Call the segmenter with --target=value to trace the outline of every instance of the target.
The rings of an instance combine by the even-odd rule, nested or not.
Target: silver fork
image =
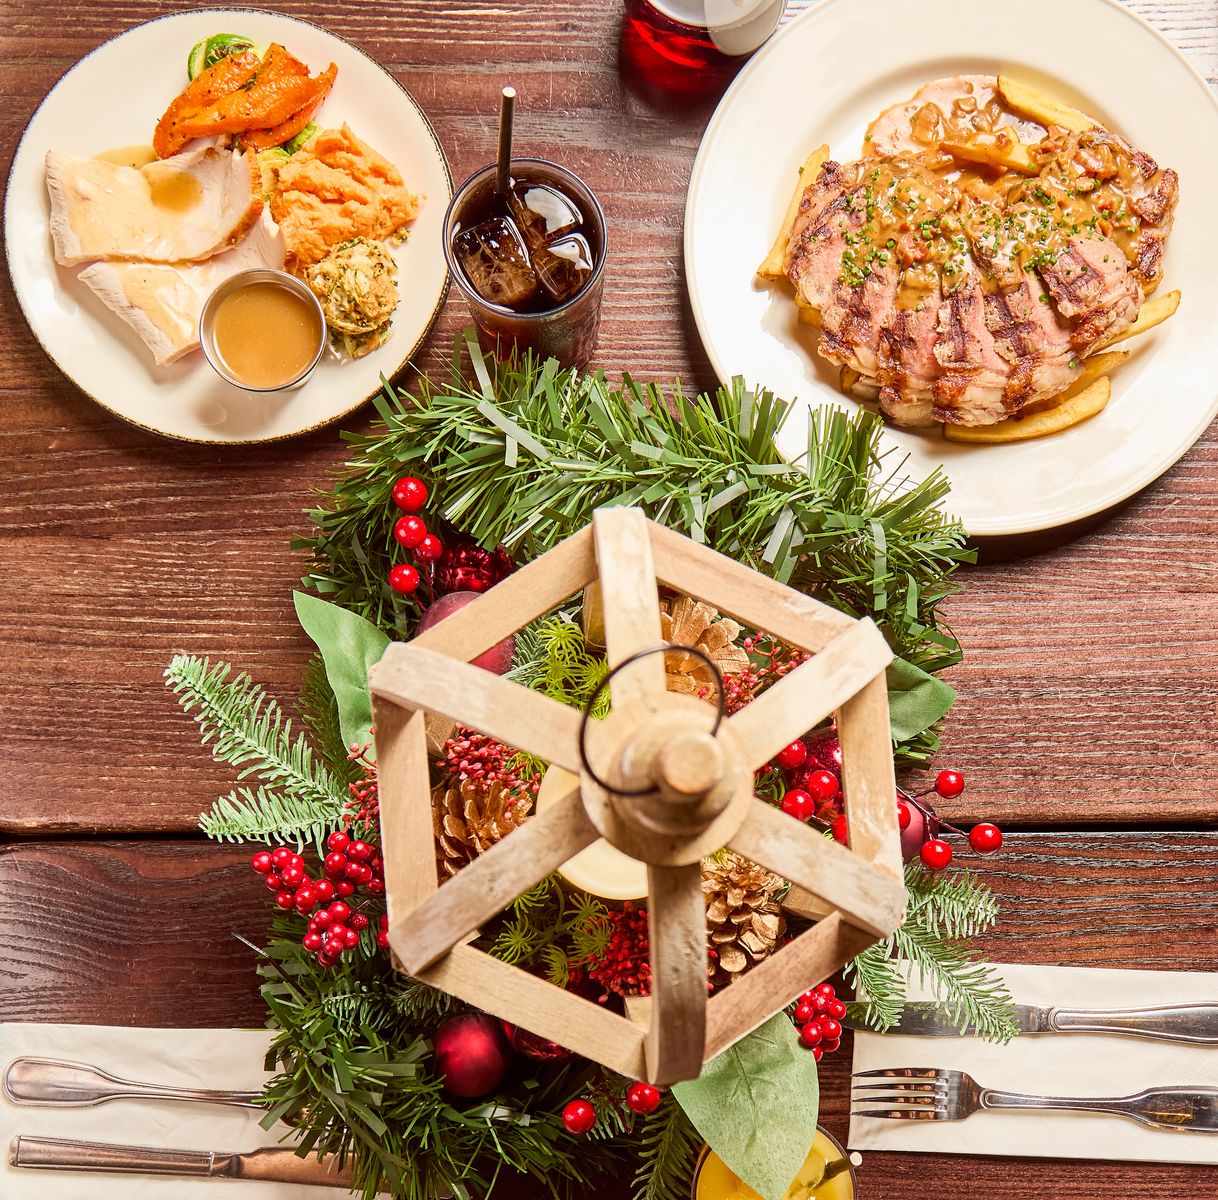
[[[853,1077],[852,1114],[865,1117],[912,1120],[961,1120],[979,1111],[1001,1109],[1065,1110],[1120,1115],[1152,1127],[1187,1132],[1218,1133],[1218,1087],[1173,1087],[1151,1088],[1127,1097],[1049,1097],[1024,1094],[983,1087],[964,1071],[933,1068],[900,1068],[857,1072]],[[859,1079],[887,1079],[885,1083],[858,1083]],[[888,1106],[862,1108],[858,1105]]]

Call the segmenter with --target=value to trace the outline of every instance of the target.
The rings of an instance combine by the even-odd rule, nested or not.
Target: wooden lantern
[[[391,644],[371,673],[391,944],[400,966],[415,977],[629,1077],[665,1084],[698,1076],[702,1065],[901,922],[905,907],[884,672],[892,653],[870,619],[855,620],[645,518],[637,508],[609,508],[596,511],[593,523],[410,642]],[[662,643],[657,582],[676,588],[814,655],[710,733],[715,715],[706,702],[666,692],[663,655],[641,656],[612,678],[612,712],[586,728],[587,770],[580,757],[581,712],[470,665],[472,659],[600,578],[610,667]],[[600,837],[648,865],[651,991],[647,1028],[468,945],[472,935],[522,893]],[[428,737],[429,714],[467,725],[579,775],[578,785],[439,886],[433,836]],[[706,920],[699,861],[725,845],[793,882],[787,906],[823,917],[811,928],[708,1000]],[[849,818],[849,850],[753,796],[754,769],[831,713],[836,713]]]

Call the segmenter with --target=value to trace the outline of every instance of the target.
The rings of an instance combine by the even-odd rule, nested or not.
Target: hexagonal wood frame
[[[376,732],[390,940],[399,966],[428,983],[628,1076],[665,1084],[697,1075],[703,1064],[900,923],[905,907],[884,672],[892,654],[871,620],[855,620],[649,520],[637,509],[609,508],[596,511],[593,522],[411,642],[392,644],[370,674]],[[626,807],[605,825],[618,797],[601,790],[584,771],[579,786],[440,886],[436,872],[427,729],[429,713],[463,723],[575,773],[582,772],[578,743],[580,712],[469,665],[471,660],[601,577],[610,665],[660,643],[658,582],[681,590],[814,655],[728,720],[712,754],[747,759],[747,796],[733,798],[724,844],[793,881],[788,907],[824,914],[817,924],[707,1001],[706,930],[698,861],[730,812],[689,831],[636,826]],[[607,832],[614,844],[648,862],[652,1000],[647,1028],[468,945],[476,930],[525,890]],[[752,795],[752,770],[829,714],[836,712],[849,814],[850,849],[837,845]],[[706,708],[665,692],[662,656],[641,659],[613,680],[614,713],[638,714],[622,763],[657,722],[690,722],[673,705],[677,699],[706,718]],[[693,812],[656,754],[645,778],[659,788],[654,801],[668,817]]]

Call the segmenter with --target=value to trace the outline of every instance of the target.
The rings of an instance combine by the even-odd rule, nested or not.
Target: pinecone
[[[499,784],[488,785],[472,779],[438,785],[432,792],[433,820],[439,873],[442,880],[453,876],[463,867],[525,821],[530,813],[531,801]]]
[[[706,903],[710,948],[717,953],[716,983],[726,983],[766,958],[776,949],[785,930],[785,922],[777,896],[786,883],[781,877],[732,852],[726,852],[721,859],[706,859],[702,865],[702,887]]]
[[[734,643],[742,631],[736,622],[722,616],[712,607],[685,594],[661,601],[661,627],[664,640],[678,645],[692,647],[705,653],[723,676],[736,674],[750,665],[745,651]],[[712,703],[716,700],[712,672],[701,658],[678,650],[665,652],[668,691],[702,697]]]

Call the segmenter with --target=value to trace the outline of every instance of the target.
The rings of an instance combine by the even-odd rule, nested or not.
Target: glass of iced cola
[[[503,358],[516,349],[530,348],[543,357],[556,357],[563,366],[583,366],[593,354],[599,324],[606,245],[606,218],[595,196],[578,175],[543,159],[512,158],[510,170],[510,186],[505,199],[497,193],[495,163],[473,174],[458,190],[448,208],[445,221],[445,250],[450,274],[468,302],[483,348]]]

